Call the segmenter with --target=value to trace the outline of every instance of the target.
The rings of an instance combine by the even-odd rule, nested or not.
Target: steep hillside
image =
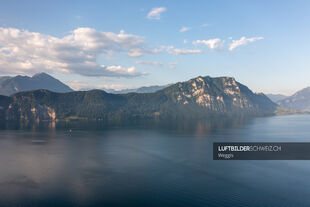
[[[4,96],[0,97],[5,103],[2,107],[5,113],[5,119],[10,120],[43,120],[70,119],[74,118],[83,119],[112,120],[145,119],[173,119],[192,118],[196,119],[227,115],[252,115],[256,116],[267,115],[272,115],[277,107],[269,98],[262,94],[255,94],[245,86],[237,82],[234,78],[226,77],[215,78],[207,77],[198,77],[188,81],[175,84],[154,93],[139,93],[117,94],[111,94],[101,90],[84,91],[64,93],[56,93],[45,90],[41,90],[26,92],[21,92],[8,97]]]
[[[280,106],[289,108],[302,111],[306,111],[310,112],[310,87],[307,87],[297,92],[293,95],[289,97],[277,102]]]
[[[10,77],[6,76],[4,77],[0,77],[0,95],[10,95],[18,92],[25,91],[29,91],[33,90],[44,89],[49,90],[55,92],[69,92],[73,91],[72,89],[58,80],[49,75],[45,73],[39,73],[31,77],[25,76],[20,76]]]

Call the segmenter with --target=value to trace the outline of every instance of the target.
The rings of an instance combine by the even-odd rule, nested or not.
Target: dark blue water
[[[50,128],[46,129],[6,130],[0,130],[0,206],[139,206],[143,207],[150,206],[162,207],[177,206],[193,207],[198,206],[242,206],[261,207],[310,206],[310,161],[212,161],[212,143],[220,141],[276,141],[283,142],[310,141],[310,116],[300,115],[257,118],[239,122],[221,122],[220,124],[202,123],[189,127],[115,127],[105,128],[101,130],[91,130],[75,128],[71,130],[64,128],[60,129]]]

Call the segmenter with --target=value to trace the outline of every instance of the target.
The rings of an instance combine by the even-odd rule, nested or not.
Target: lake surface
[[[294,207],[305,206],[310,206],[310,161],[213,161],[212,156],[212,142],[236,141],[277,142],[310,142],[310,115],[304,115],[293,116],[264,117],[253,119],[198,123],[189,125],[139,126],[93,128],[73,126],[61,127],[33,128],[16,130],[6,129],[0,130],[0,206],[136,206],[140,207],[153,206],[159,207],[180,206],[188,207],[203,206],[249,206],[254,207],[277,206],[281,207],[290,206]]]

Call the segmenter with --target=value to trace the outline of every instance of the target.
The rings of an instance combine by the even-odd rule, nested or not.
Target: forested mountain
[[[0,97],[0,108],[2,119],[9,120],[56,120],[73,119],[112,120],[149,119],[165,119],[170,118],[174,119],[191,118],[195,119],[206,118],[211,118],[215,116],[230,115],[270,115],[274,113],[277,105],[264,95],[254,93],[245,86],[237,82],[234,78],[227,77],[212,78],[208,76],[206,77],[198,77],[185,82],[180,82],[158,91],[154,93],[139,93],[117,94],[111,94],[101,90],[83,91],[64,93],[57,93],[44,90],[38,90],[26,92],[20,92],[9,97],[3,96]]]

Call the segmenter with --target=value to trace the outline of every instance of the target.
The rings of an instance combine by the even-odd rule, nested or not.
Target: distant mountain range
[[[101,88],[98,90],[103,90],[109,93],[117,94],[134,93],[152,93],[165,88],[173,84],[166,84],[168,85],[163,85],[145,86],[137,88],[129,89],[124,89],[118,90],[105,88]],[[83,89],[79,89],[79,91],[87,91],[92,90],[96,90],[98,89],[88,88],[81,88]]]
[[[274,102],[276,102],[284,99],[288,97],[289,96],[287,96],[280,94],[264,94]]]
[[[310,112],[310,87],[307,87],[286,98],[281,100],[277,101],[277,104],[283,107],[291,108],[297,110],[306,111]]]
[[[63,83],[49,75],[45,73],[38,73],[31,77],[18,75],[19,76],[11,77],[8,76],[0,77],[0,95],[10,95],[18,92],[25,91],[29,91],[33,90],[44,89],[49,90],[55,92],[69,92],[73,91],[72,89]]]
[[[65,93],[57,93],[45,90],[40,90],[18,93],[11,96],[0,96],[0,118],[7,120],[23,121],[34,120],[38,121],[45,120],[60,120],[81,119],[111,121],[118,120],[163,119],[186,119],[190,118],[195,119],[232,115],[250,115],[257,116],[274,114],[277,107],[278,106],[263,94],[256,94],[233,78],[229,77],[212,78],[207,76],[205,77],[198,77],[185,82],[180,82],[153,93],[139,93],[113,94],[100,90],[80,91]]]

